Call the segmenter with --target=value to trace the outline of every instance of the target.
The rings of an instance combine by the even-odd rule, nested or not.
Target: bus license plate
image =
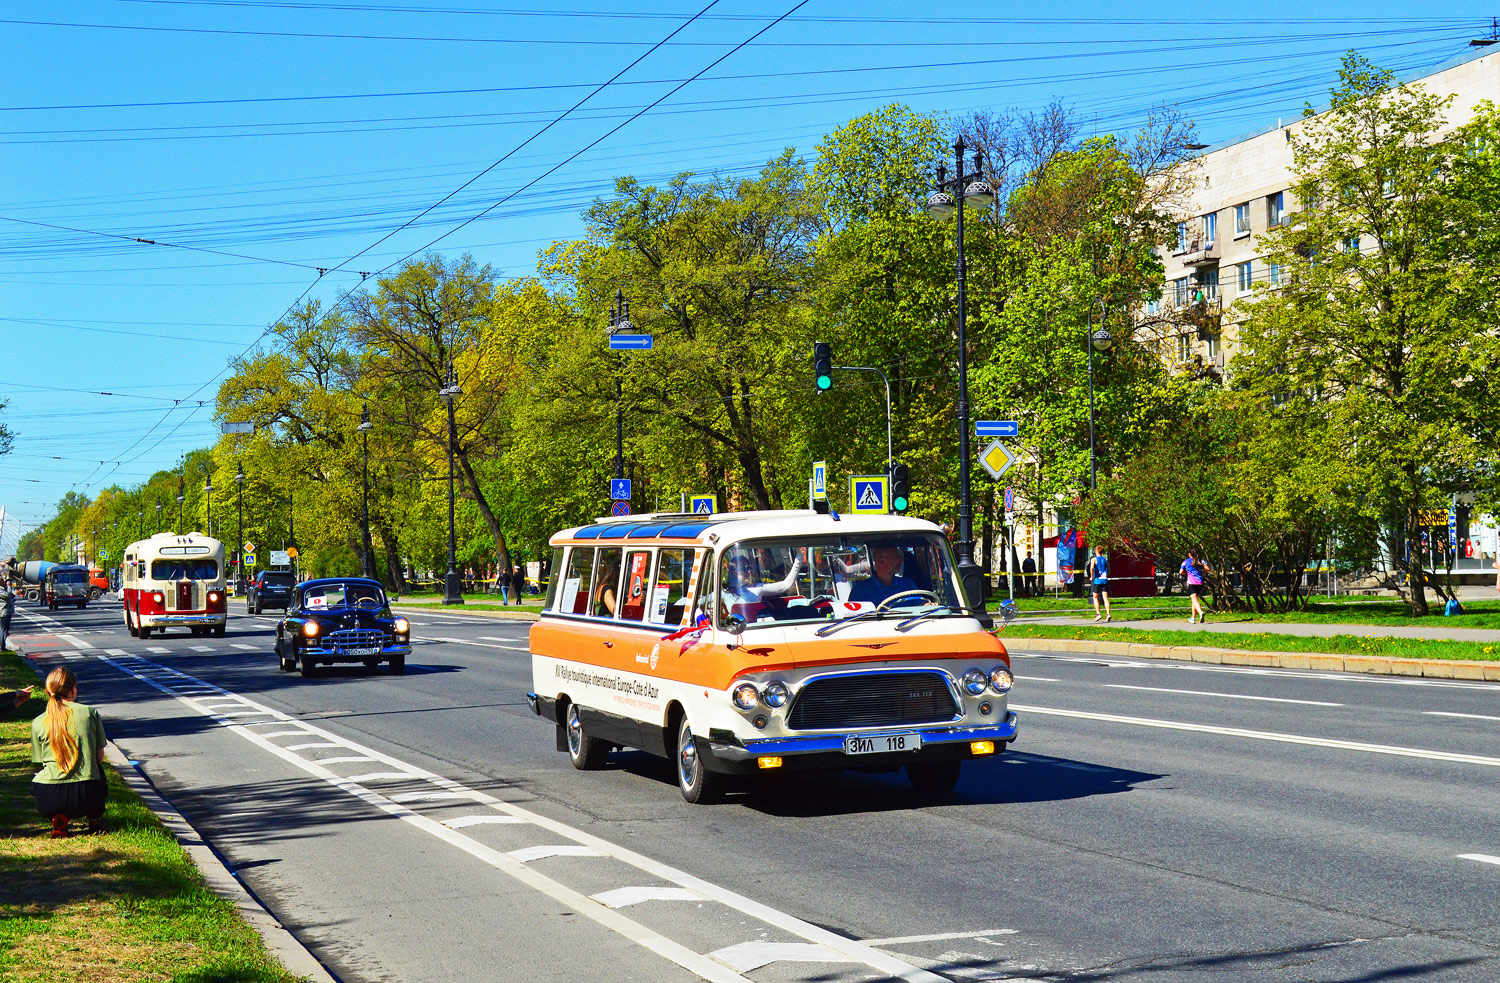
[[[360,647],[356,648],[346,648],[343,653],[352,656],[367,656],[378,655],[380,651],[378,647]]]
[[[919,750],[921,746],[921,735],[914,733],[901,733],[870,736],[847,736],[844,743],[844,753],[848,755],[870,754]]]

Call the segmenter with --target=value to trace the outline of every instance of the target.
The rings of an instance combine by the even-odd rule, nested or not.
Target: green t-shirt
[[[49,740],[46,712],[33,719],[31,728],[32,762],[44,766],[33,779],[33,783],[56,784],[101,779],[105,777],[98,760],[99,752],[105,745],[106,739],[101,718],[95,708],[75,702],[68,704],[72,712],[71,731],[78,744],[78,759],[71,772],[63,773],[56,762]]]

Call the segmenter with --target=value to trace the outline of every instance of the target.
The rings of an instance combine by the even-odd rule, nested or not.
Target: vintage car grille
[[[823,677],[808,683],[797,696],[788,716],[788,727],[799,730],[859,727],[900,726],[951,721],[959,713],[945,674],[932,671],[917,672],[871,672]]]
[[[344,648],[383,647],[386,643],[386,636],[384,632],[378,629],[344,629],[332,633],[324,637],[323,642],[324,647]]]

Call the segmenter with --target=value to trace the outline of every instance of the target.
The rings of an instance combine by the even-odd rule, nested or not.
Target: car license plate
[[[380,654],[380,649],[376,647],[358,647],[356,648],[347,648],[343,650],[345,654],[352,656],[370,656]]]
[[[845,738],[844,753],[848,755],[869,754],[920,750],[921,746],[921,735],[914,733],[900,733],[869,736],[849,736]]]

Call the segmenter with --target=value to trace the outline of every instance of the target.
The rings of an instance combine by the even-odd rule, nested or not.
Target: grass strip
[[[1500,643],[1488,643],[1344,635],[1307,637],[1265,632],[1224,633],[1118,628],[1090,628],[1055,625],[1026,625],[1014,623],[1000,633],[1001,640],[1008,643],[1027,638],[1044,638],[1123,642],[1162,646],[1182,646],[1276,652],[1303,652],[1346,655],[1369,655],[1414,658],[1489,661],[1500,661]]]
[[[172,981],[176,983],[291,983],[295,978],[270,956],[258,934],[239,918],[232,903],[208,890],[191,859],[142,801],[106,766],[110,788],[105,834],[52,840],[36,812],[31,793],[30,720],[45,710],[38,686],[30,703],[0,723],[0,979],[17,983],[122,983],[126,981]],[[0,692],[37,684],[35,672],[14,653],[0,653]]]
[[[1444,616],[1439,605],[1433,605],[1433,614],[1420,618],[1412,617],[1407,606],[1398,600],[1352,601],[1329,600],[1313,602],[1303,611],[1280,613],[1210,612],[1215,623],[1356,624],[1383,627],[1432,627],[1500,630],[1500,600],[1463,601],[1464,614]],[[1169,597],[1112,599],[1111,609],[1118,614],[1123,611],[1133,620],[1186,619],[1191,611],[1187,598]],[[1033,612],[1093,612],[1089,602],[1070,599],[1029,599],[1016,603],[1021,614]]]

